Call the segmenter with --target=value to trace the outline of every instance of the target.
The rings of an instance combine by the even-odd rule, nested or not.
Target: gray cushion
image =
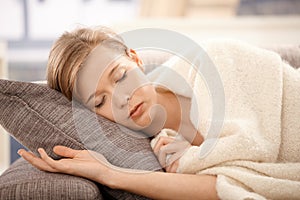
[[[4,172],[1,176],[0,181],[0,200],[19,199],[54,199],[52,200],[61,199],[84,199],[99,200],[103,198],[96,184],[86,179],[74,176],[67,175],[63,174],[49,173],[41,171],[37,169],[32,166],[26,161],[21,158],[11,165],[9,169]]]
[[[277,52],[282,58],[282,59],[286,61],[292,66],[295,68],[300,68],[300,45],[271,45],[273,46],[264,47],[266,48],[273,51]]]
[[[41,93],[37,91],[30,91],[36,87],[30,87],[21,95],[24,85],[16,83],[10,90],[5,89],[13,83],[0,81],[0,90],[5,92],[0,94],[0,123],[6,125],[8,130],[20,141],[32,150],[35,151],[37,147],[41,146],[47,149],[48,153],[53,146],[58,143],[75,148],[81,149],[86,147],[82,143],[82,137],[79,137],[74,131],[74,125],[70,118],[70,110],[64,112],[64,107],[71,107],[70,103],[57,94],[51,94],[54,92],[39,88],[36,90],[42,90]],[[94,190],[95,186],[94,182],[77,177],[59,174],[47,173],[37,170],[25,161],[21,159],[15,163],[0,177],[0,199],[33,199],[37,198],[42,199],[101,199],[100,190]],[[264,47],[277,52],[294,67],[300,67],[300,47],[296,46],[280,46]],[[104,134],[106,138],[110,136],[112,141],[121,146],[126,145],[123,149],[135,149],[140,150],[140,146],[135,146],[136,139],[134,136],[133,145],[128,142],[123,142],[123,135],[110,129],[110,126],[115,126],[108,122]],[[106,199],[111,199],[111,193],[115,199],[139,199],[139,196],[132,196],[122,192],[111,190],[105,187],[100,187],[103,196],[104,194]],[[120,166],[126,166],[126,159],[122,159],[121,154],[114,155],[113,151],[108,150],[104,153],[109,159],[113,163]],[[150,62],[144,59],[150,68],[163,62],[167,56],[160,58],[161,53],[151,56]],[[89,147],[93,145],[92,140],[97,134],[84,141]],[[32,99],[36,99],[32,102],[26,101],[26,93]],[[51,112],[55,118],[46,119]],[[47,109],[47,104],[55,104]],[[41,128],[41,131],[35,132],[31,131]],[[46,102],[43,95],[49,98]],[[7,105],[12,106],[12,108],[6,109]],[[158,165],[155,159],[155,165],[154,170]],[[23,132],[23,130],[30,130],[31,132]],[[37,103],[42,99],[43,104]],[[140,139],[141,144],[146,140]],[[153,163],[152,156],[149,163]],[[81,187],[73,185],[76,184],[82,185]],[[58,106],[59,113],[55,111]],[[70,193],[73,189],[77,192]],[[43,136],[49,134],[49,138]],[[65,179],[65,183],[60,181]],[[22,115],[26,116],[24,120]],[[57,127],[56,124],[62,124]],[[54,157],[56,155],[50,154]],[[146,161],[139,164],[146,163]],[[118,131],[119,128],[115,127]]]
[[[92,112],[77,104],[72,107],[72,102],[68,101],[62,94],[46,86],[32,83],[4,80],[0,80],[0,124],[14,137],[22,144],[33,152],[37,154],[37,147],[43,147],[52,157],[58,158],[52,151],[53,146],[60,144],[76,149],[90,149],[101,153],[113,164],[121,167],[148,170],[159,170],[161,168],[149,144],[149,139],[126,128],[120,126],[92,113]],[[125,199],[142,199],[142,197],[122,191],[114,190],[104,187],[104,190],[113,197]],[[20,184],[19,179],[12,180],[11,195],[20,196],[22,191],[16,189],[24,187]],[[49,188],[54,190],[49,192],[48,187],[44,187],[48,189],[43,191],[50,196],[58,190],[54,187]],[[3,188],[2,175],[0,181],[0,192]],[[34,186],[30,192],[34,195],[36,191]],[[67,184],[63,187],[73,187]],[[41,190],[35,195],[40,195]],[[60,184],[56,187],[62,187]]]

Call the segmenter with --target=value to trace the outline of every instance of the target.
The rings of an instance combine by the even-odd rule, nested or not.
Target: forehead
[[[81,69],[78,72],[76,79],[76,84],[74,88],[73,94],[74,94],[81,100],[85,100],[90,94],[94,93],[97,87],[99,81],[101,77],[105,75],[108,71],[107,69],[111,68],[112,66],[122,55],[111,49],[103,46],[102,45],[98,45],[97,47],[92,50]]]
[[[95,72],[96,71],[98,72],[99,70],[103,72],[117,59],[120,58],[121,54],[114,50],[110,48],[108,48],[102,45],[98,45],[98,46],[94,48],[88,56],[81,71],[82,74],[88,73],[90,74]]]

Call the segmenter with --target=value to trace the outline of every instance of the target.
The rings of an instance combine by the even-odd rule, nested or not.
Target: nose
[[[130,99],[129,95],[115,94],[113,97],[113,106],[114,104],[117,108],[121,108],[121,109],[125,107],[127,107],[128,103]]]

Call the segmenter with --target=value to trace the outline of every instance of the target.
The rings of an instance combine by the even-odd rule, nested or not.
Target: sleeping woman
[[[126,169],[113,166],[100,154],[92,151],[71,149],[63,146],[56,146],[52,151],[65,158],[58,160],[51,159],[41,147],[39,150],[40,158],[24,150],[18,152],[22,157],[40,170],[70,174],[87,178],[112,188],[124,190],[155,199],[300,199],[300,72],[281,60],[280,56],[275,53],[235,41],[212,41],[204,43],[203,47],[217,69],[223,85],[225,115],[223,119],[215,119],[212,115],[215,106],[211,97],[203,76],[199,75],[193,65],[175,55],[162,65],[145,76],[143,62],[137,53],[125,45],[121,38],[107,28],[94,29],[82,28],[64,34],[56,41],[50,53],[47,70],[48,85],[64,94],[69,99],[78,101],[99,115],[134,130],[140,130],[153,138],[151,144],[156,155],[165,172],[150,172]],[[223,127],[213,137],[209,132],[211,127],[219,126]]]

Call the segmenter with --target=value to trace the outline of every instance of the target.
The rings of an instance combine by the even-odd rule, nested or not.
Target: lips
[[[130,117],[135,117],[140,115],[141,114],[141,110],[143,102],[140,103],[133,108],[130,112]]]

